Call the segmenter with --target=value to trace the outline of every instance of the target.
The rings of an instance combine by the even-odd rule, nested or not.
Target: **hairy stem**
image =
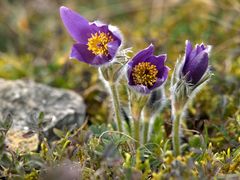
[[[180,146],[180,134],[181,118],[181,114],[180,112],[176,112],[174,116],[173,114],[173,125],[172,134],[173,148],[175,156],[181,155],[179,154],[181,153]]]
[[[141,113],[143,109],[143,108],[145,105],[148,98],[148,96],[139,96],[138,94],[134,94],[137,96],[133,96],[136,98],[131,99],[131,111],[133,120],[134,130],[134,137],[137,141],[136,144],[136,148],[140,147],[139,146],[140,141],[141,139],[140,135],[141,131]]]
[[[146,144],[148,140],[149,126],[149,121],[148,120],[144,120],[144,124],[143,137],[143,144]]]
[[[116,85],[113,83],[109,85],[111,86],[110,87],[112,99],[114,108],[116,123],[117,123],[117,127],[118,131],[123,132],[122,125],[121,117],[120,106],[119,100],[118,96],[117,89]]]
[[[136,120],[134,120],[134,137],[136,141],[135,144],[136,148],[138,148],[140,143],[140,119]]]
[[[134,103],[134,105],[132,107],[132,113],[133,123],[134,133],[133,135],[136,141],[135,144],[137,149],[139,147],[140,139],[140,124],[141,116],[142,106],[141,108],[138,104]]]

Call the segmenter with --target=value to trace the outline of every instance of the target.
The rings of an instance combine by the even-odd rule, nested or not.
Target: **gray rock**
[[[20,80],[12,81],[0,79],[0,121],[10,114],[13,121],[12,128],[18,129],[29,130],[37,126],[39,113],[42,112],[45,114],[43,119],[44,123],[43,129],[46,136],[50,139],[55,138],[52,131],[54,127],[60,129],[66,128],[71,129],[82,124],[84,120],[86,107],[81,96],[72,91],[54,88],[41,84],[30,81],[26,81]]]

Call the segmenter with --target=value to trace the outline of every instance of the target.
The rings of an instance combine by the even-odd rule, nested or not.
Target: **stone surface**
[[[8,114],[13,121],[12,129],[21,129],[25,131],[30,131],[36,127],[38,122],[38,116],[40,112],[44,112],[43,125],[44,132],[48,139],[54,139],[53,128],[61,129],[66,128],[70,129],[76,126],[80,126],[84,120],[86,107],[81,96],[72,91],[54,88],[41,84],[30,81],[26,81],[20,80],[12,81],[0,79],[0,121],[4,119]]]
[[[37,133],[30,133],[32,134],[26,137],[26,134],[29,132],[25,130],[17,130],[10,128],[6,135],[5,143],[9,149],[16,152],[17,150],[19,153],[30,152],[28,151],[33,151],[37,150],[39,142],[39,137]]]

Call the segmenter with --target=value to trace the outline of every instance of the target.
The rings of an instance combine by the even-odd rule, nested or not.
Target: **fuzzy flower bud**
[[[211,49],[210,46],[206,46],[203,44],[198,45],[198,44],[193,48],[191,43],[188,39],[186,42],[185,54],[180,75],[185,77],[187,82],[192,84],[194,85],[198,83],[208,69],[208,65],[210,49]]]

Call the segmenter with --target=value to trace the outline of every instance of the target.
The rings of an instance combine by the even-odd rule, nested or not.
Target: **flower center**
[[[152,64],[149,62],[140,62],[142,63],[138,63],[133,69],[132,74],[133,80],[135,84],[144,85],[149,87],[153,86],[153,84],[157,81],[157,77],[158,71],[156,65]]]
[[[106,55],[107,57],[108,53],[108,46],[107,46],[109,42],[112,42],[113,40],[112,36],[108,33],[100,32],[98,32],[90,35],[92,36],[89,38],[88,39],[88,44],[87,42],[88,47],[88,51],[89,49],[93,54],[98,55]]]

